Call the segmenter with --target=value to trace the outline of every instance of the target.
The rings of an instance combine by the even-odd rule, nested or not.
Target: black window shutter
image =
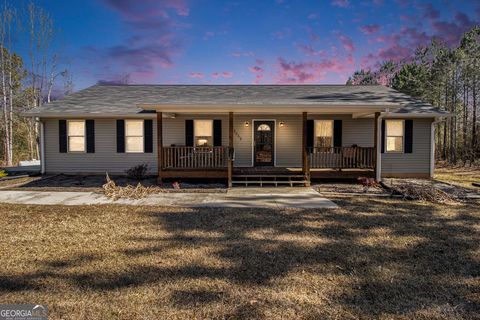
[[[334,147],[342,147],[342,120],[334,120],[333,144]]]
[[[144,120],[144,152],[147,153],[153,153],[153,120]]]
[[[62,153],[66,153],[67,151],[67,127],[66,120],[59,120],[59,152]]]
[[[310,149],[309,150],[314,147],[314,120],[307,120],[307,127],[306,131],[307,136],[306,143],[306,147]]]
[[[125,121],[123,120],[117,120],[117,153],[124,153],[125,151]]]
[[[407,153],[412,153],[413,149],[413,120],[405,120],[405,145],[404,152]]]
[[[216,146],[222,146],[222,121],[220,120],[213,120],[213,145]]]
[[[386,132],[385,127],[385,120],[382,120],[381,127],[381,153],[384,153],[385,151],[385,136]]]
[[[193,120],[185,120],[185,145],[188,146],[194,146],[194,124]]]
[[[86,120],[86,149],[87,153],[94,153],[95,151],[95,137],[94,120]]]

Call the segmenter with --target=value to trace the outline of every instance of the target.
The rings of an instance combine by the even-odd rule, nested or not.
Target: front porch
[[[318,147],[312,144],[311,122],[318,118],[337,119],[339,116],[325,114],[317,115],[304,112],[300,114],[251,116],[244,114],[201,114],[200,119],[215,118],[219,128],[223,127],[229,134],[214,133],[217,146],[205,146],[179,145],[167,142],[187,140],[190,133],[193,142],[193,132],[187,132],[186,124],[183,130],[173,126],[169,121],[179,126],[197,116],[190,114],[179,115],[175,120],[171,120],[171,114],[166,118],[161,112],[157,112],[158,170],[158,179],[181,179],[196,178],[227,179],[229,186],[249,179],[260,183],[267,182],[273,184],[294,184],[299,183],[310,184],[310,179],[333,178],[354,178],[362,176],[375,177],[377,153],[378,127],[378,113],[367,119],[362,119],[364,129],[367,122],[370,133],[360,132],[361,137],[370,136],[369,141],[373,142],[373,146],[358,146],[355,134],[345,134],[344,141],[353,142],[351,146]],[[266,158],[270,163],[258,165],[256,151],[254,127],[259,120],[272,125],[271,153]],[[173,131],[185,131],[185,137],[175,140],[170,137],[165,144],[164,139],[166,134],[171,136]],[[340,119],[352,119],[353,115],[343,114]],[[346,121],[348,130],[355,131],[351,123]],[[266,157],[262,155],[257,157],[262,160]],[[358,144],[363,143],[359,139]]]

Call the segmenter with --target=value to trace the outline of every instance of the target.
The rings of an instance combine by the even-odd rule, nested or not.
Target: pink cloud
[[[435,36],[439,38],[444,39],[447,44],[451,46],[457,44],[461,36],[467,31],[473,27],[476,23],[463,13],[457,12],[455,15],[453,22],[440,21],[436,21],[432,22],[432,26],[436,32]]]
[[[253,82],[255,84],[260,84],[262,81],[264,77],[264,74],[265,70],[261,67],[257,65],[249,67],[249,71],[255,75],[255,78]],[[262,62],[263,64],[263,61]]]
[[[353,52],[355,49],[355,47],[353,43],[352,39],[345,35],[340,35],[339,38],[340,42],[341,42],[344,49],[349,52]]]
[[[275,82],[280,84],[303,83],[317,83],[323,79],[330,72],[336,73],[340,76],[345,73],[343,76],[345,76],[353,71],[354,64],[353,57],[349,56],[344,61],[336,57],[329,59],[325,59],[319,62],[317,61],[301,61],[303,62],[287,61],[282,58],[278,58],[278,73],[275,78]]]
[[[216,72],[211,74],[211,77],[216,78],[229,78],[233,77],[233,73],[231,72]]]
[[[376,24],[369,24],[371,25],[366,25],[362,26],[359,28],[363,33],[367,35],[372,35],[370,34],[376,33],[380,30],[380,26]]]
[[[105,48],[87,47],[83,49],[92,54],[86,60],[94,66],[96,71],[94,76],[103,79],[109,79],[127,76],[130,82],[145,82],[153,81],[161,68],[168,68],[173,66],[173,56],[179,52],[180,46],[180,41],[176,31],[180,28],[169,13],[179,16],[185,16],[189,14],[188,6],[184,0],[167,0],[163,1],[147,0],[140,2],[125,0],[101,0],[107,7],[117,12],[120,16],[129,36],[123,39],[122,43]]]
[[[325,56],[325,51],[323,50],[316,50],[310,45],[305,45],[299,44],[298,47],[300,50],[308,56]]]
[[[341,7],[345,8],[350,6],[350,4],[349,0],[334,0],[330,3],[334,6]]]
[[[258,66],[251,66],[253,67],[249,67],[250,72],[254,73],[263,72],[264,70],[264,69]]]
[[[196,72],[193,72],[189,73],[189,78],[202,79],[204,78],[204,74],[202,73]]]
[[[154,16],[159,16],[166,17],[166,10],[172,10],[179,16],[189,16],[189,9],[185,0],[166,0],[160,1],[150,0],[146,0],[139,2],[128,0],[102,0],[106,5],[118,11],[127,18],[136,20],[143,19]]]

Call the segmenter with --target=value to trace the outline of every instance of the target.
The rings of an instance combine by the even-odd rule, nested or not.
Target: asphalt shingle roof
[[[62,114],[69,115],[82,114],[101,115],[110,114],[125,115],[149,112],[139,108],[139,105],[254,105],[264,106],[291,105],[293,109],[298,106],[321,107],[329,106],[336,107],[346,106],[350,107],[361,106],[383,106],[400,109],[394,111],[400,113],[417,113],[437,115],[446,113],[431,105],[414,99],[393,89],[379,85],[365,86],[330,85],[96,85],[81,90],[64,98],[44,105],[29,112],[30,115],[47,116],[51,114]]]

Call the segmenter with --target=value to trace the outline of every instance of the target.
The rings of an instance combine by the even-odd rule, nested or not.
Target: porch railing
[[[229,147],[220,146],[218,147],[163,147],[163,169],[206,169],[227,168],[228,160],[233,154]]]
[[[307,148],[307,152],[309,157],[310,168],[322,168],[345,169],[359,168],[360,169],[373,169],[375,164],[375,148],[371,147],[316,147],[314,148]]]

